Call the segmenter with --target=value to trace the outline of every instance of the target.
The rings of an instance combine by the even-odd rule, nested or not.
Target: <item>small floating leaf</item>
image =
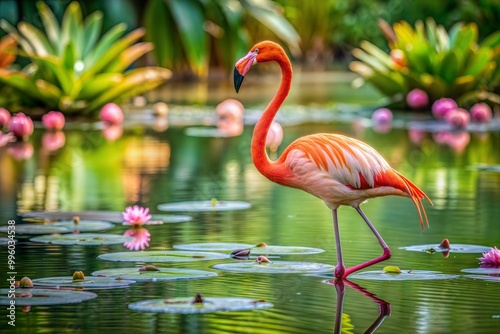
[[[54,287],[58,288],[62,287],[66,288],[85,289],[101,289],[118,288],[125,287],[137,281],[133,280],[125,280],[123,279],[119,280],[114,277],[94,277],[88,278],[81,280],[75,280],[70,276],[63,276],[61,277],[50,277],[46,278],[34,279],[33,282],[35,286],[48,287]]]
[[[192,302],[190,303],[193,304],[203,304],[204,302],[204,300],[201,294],[199,293],[197,293],[194,298]]]
[[[111,222],[121,222],[123,221],[121,212],[107,211],[84,211],[78,212],[74,211],[64,212],[57,212],[35,211],[33,212],[28,212],[23,214],[23,218],[36,218],[50,220],[72,220],[74,216],[78,216],[82,220],[93,220]],[[152,224],[158,221],[165,223],[173,223],[184,222],[192,220],[192,217],[184,215],[174,215],[152,214],[151,223]]]
[[[316,248],[293,246],[272,246],[262,243],[255,245],[231,243],[200,243],[186,244],[174,245],[173,247],[177,249],[188,250],[211,251],[232,251],[235,249],[250,249],[253,254],[261,255],[294,255],[315,254],[324,252],[324,250]]]
[[[61,226],[55,226],[52,224],[48,225],[44,224],[16,224],[15,229],[16,234],[23,235],[21,234],[30,235],[44,234],[61,233],[69,233],[73,231],[65,227]],[[7,233],[8,226],[0,226],[0,232]]]
[[[121,252],[102,254],[97,257],[100,259],[110,261],[133,262],[186,262],[204,260],[211,260],[227,258],[230,257],[225,254],[206,252],[184,251],[143,251],[141,252]]]
[[[500,274],[500,267],[482,267],[478,268],[473,268],[465,269],[461,270],[462,272],[476,274],[490,275],[491,274]]]
[[[388,273],[396,273],[398,274],[402,272],[400,268],[396,266],[387,266],[383,268],[384,271]]]
[[[34,306],[41,305],[52,305],[65,304],[80,303],[80,302],[96,298],[97,294],[91,292],[85,291],[64,290],[34,288],[30,289],[23,289],[23,293],[17,294],[15,300],[16,306],[25,306],[30,305]],[[0,290],[0,305],[10,305],[12,298],[8,298],[9,289],[5,288]]]
[[[443,280],[452,279],[460,277],[459,275],[445,274],[436,271],[414,270],[401,270],[401,273],[397,275],[392,274],[382,270],[383,271],[370,271],[354,273],[348,277],[354,279],[381,280]]]
[[[214,206],[212,201],[187,201],[185,202],[178,202],[162,204],[158,205],[158,209],[162,211],[173,211],[196,212],[225,211],[240,210],[244,210],[250,208],[251,204],[246,202],[240,201],[217,201]]]
[[[82,271],[75,271],[72,277],[72,281],[75,282],[83,282],[85,279],[85,277]]]
[[[473,279],[477,279],[489,281],[494,282],[499,282],[500,284],[500,278],[499,276],[483,275],[465,275],[464,277],[470,278]]]
[[[100,270],[92,273],[93,276],[102,277],[102,276],[127,279],[128,280],[133,280],[138,282],[155,281],[160,281],[183,280],[207,278],[218,276],[216,272],[188,269],[172,268],[154,267],[158,270],[149,270],[143,271],[142,268],[133,267],[131,268],[117,268]]]
[[[269,308],[273,306],[271,303],[259,300],[249,298],[225,297],[203,297],[203,303],[193,303],[193,297],[178,297],[180,298],[162,299],[154,299],[141,301],[129,304],[129,309],[136,311],[146,312],[167,313],[190,314],[234,311],[242,311]]]
[[[219,264],[212,266],[212,268],[225,271],[253,273],[271,273],[284,274],[295,273],[306,274],[319,273],[332,271],[336,268],[334,266],[320,263],[286,261],[275,261],[268,263],[265,265],[260,265],[254,261],[244,261],[240,262]]]
[[[44,236],[31,238],[30,241],[36,242],[56,244],[59,245],[77,245],[92,246],[103,245],[118,244],[122,244],[126,242],[134,240],[134,238],[120,235],[110,234],[97,234],[83,233],[81,234],[50,235]]]
[[[34,286],[32,280],[28,277],[24,276],[19,282],[19,288],[32,288]]]
[[[215,127],[188,127],[190,128],[186,128],[185,132],[187,136],[195,137],[210,138],[222,138],[233,137],[235,136],[231,134],[226,131],[221,130]]]
[[[144,266],[140,268],[139,267],[139,271],[159,271],[161,270],[156,267],[152,265],[147,265],[145,266]]]

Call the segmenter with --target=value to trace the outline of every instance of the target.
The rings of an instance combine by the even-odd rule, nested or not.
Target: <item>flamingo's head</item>
[[[271,41],[264,41],[256,44],[252,47],[249,53],[242,58],[236,62],[234,72],[234,84],[236,92],[238,92],[243,80],[245,75],[249,71],[251,66],[259,62],[265,62],[274,60],[278,60],[280,56],[281,57],[286,56],[285,52],[282,47],[278,44]]]

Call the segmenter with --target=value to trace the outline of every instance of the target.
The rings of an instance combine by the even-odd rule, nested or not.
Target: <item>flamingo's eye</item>
[[[256,53],[260,52],[259,51],[259,49],[257,48],[253,51]]]

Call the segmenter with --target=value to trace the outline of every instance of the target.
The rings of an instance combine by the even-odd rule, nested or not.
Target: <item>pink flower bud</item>
[[[428,97],[425,91],[424,91],[420,89],[412,89],[408,94],[406,98],[407,105],[414,109],[417,109],[425,107],[428,103]]]
[[[47,130],[62,130],[65,124],[65,118],[63,114],[61,112],[57,111],[51,111],[46,114],[42,116],[42,123]]]
[[[3,128],[4,126],[8,126],[9,122],[10,122],[11,116],[8,110],[0,107],[0,128]]]
[[[470,115],[466,110],[459,108],[451,110],[447,113],[445,117],[445,121],[452,126],[452,127],[461,129],[466,127],[469,124],[470,120]]]
[[[474,105],[473,105],[471,109],[470,110],[471,116],[473,121],[480,123],[488,123],[491,121],[492,115],[492,111],[490,107],[485,103],[478,103]]]
[[[100,114],[101,120],[104,122],[112,124],[121,124],[123,121],[124,117],[123,113],[121,109],[117,104],[113,103],[109,103],[102,107]]]
[[[28,138],[32,134],[34,129],[33,124],[31,118],[23,113],[18,113],[12,117],[9,126],[10,130],[18,140],[24,140]]]
[[[451,110],[455,109],[458,107],[456,102],[452,99],[448,98],[442,98],[435,101],[432,106],[432,112],[436,119],[444,119],[445,115]]]

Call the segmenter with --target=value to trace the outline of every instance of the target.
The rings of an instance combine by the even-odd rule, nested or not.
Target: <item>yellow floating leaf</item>
[[[399,267],[395,266],[387,266],[382,269],[387,273],[398,273],[396,274],[402,273],[401,269]]]

